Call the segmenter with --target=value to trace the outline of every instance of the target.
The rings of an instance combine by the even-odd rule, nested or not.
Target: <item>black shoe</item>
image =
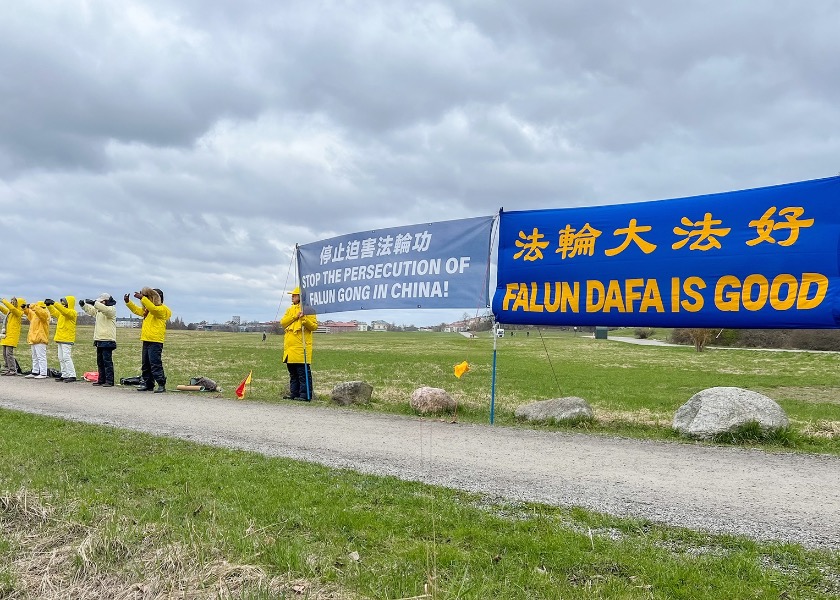
[[[154,393],[164,393],[166,392],[165,385],[163,384],[159,384],[157,388],[154,391]]]
[[[137,386],[136,389],[138,391],[152,391],[153,389],[152,387],[148,387],[145,385],[139,385],[141,386]]]
[[[62,382],[64,381],[64,377],[58,376],[60,377],[56,377],[53,379],[57,382]]]
[[[93,386],[100,386],[104,385],[104,384],[97,381],[92,383]]]
[[[77,381],[77,378],[75,377],[67,377],[69,378],[64,378],[63,381],[65,383],[72,383]]]
[[[101,383],[102,387],[114,387],[114,383],[112,382],[106,382],[102,384]]]
[[[293,399],[301,401],[309,402],[312,401],[308,398],[304,396],[300,396],[296,398]]]

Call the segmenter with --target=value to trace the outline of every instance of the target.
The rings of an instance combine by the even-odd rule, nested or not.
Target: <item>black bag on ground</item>
[[[202,387],[204,391],[212,392],[217,390],[218,387],[216,382],[206,377],[195,377],[190,379],[190,386],[198,386]]]
[[[133,376],[135,377],[120,378],[120,384],[123,385],[136,386],[141,384],[142,380],[141,376]]]
[[[60,371],[51,368],[47,368],[47,376],[50,377],[54,378],[61,377],[62,375]]]

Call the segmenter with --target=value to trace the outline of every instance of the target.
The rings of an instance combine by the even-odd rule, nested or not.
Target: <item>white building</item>
[[[388,331],[390,325],[388,322],[380,320],[374,320],[371,324],[371,331]]]

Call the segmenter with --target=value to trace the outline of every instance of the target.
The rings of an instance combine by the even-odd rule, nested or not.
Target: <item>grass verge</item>
[[[835,598],[840,592],[840,555],[787,544],[762,544],[736,537],[707,535],[631,519],[620,519],[580,510],[501,502],[483,496],[241,452],[205,447],[180,441],[0,410],[0,518],[2,522],[0,584],[1,598],[111,597],[116,598],[434,598],[439,599],[682,598]]]

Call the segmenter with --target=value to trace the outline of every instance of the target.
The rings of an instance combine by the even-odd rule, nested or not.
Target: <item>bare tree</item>
[[[697,352],[702,352],[704,348],[712,339],[715,331],[711,329],[695,328],[688,329],[689,336],[693,342]]]

